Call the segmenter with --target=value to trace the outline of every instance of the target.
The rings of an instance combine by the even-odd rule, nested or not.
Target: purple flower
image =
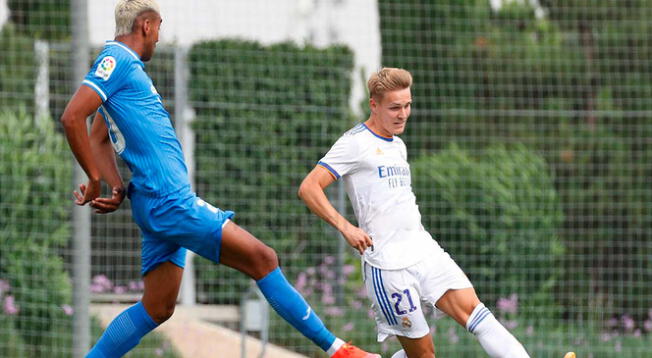
[[[355,328],[354,323],[350,322],[349,322],[342,326],[342,331],[347,332],[351,331]]]
[[[335,303],[335,297],[331,294],[324,294],[322,297],[322,303],[329,305],[331,305]]]
[[[297,290],[302,291],[305,287],[307,283],[307,274],[304,272],[302,272],[298,274],[297,280],[295,286]]]
[[[362,302],[356,300],[352,302],[351,301],[351,305],[353,309],[357,310],[361,309],[363,305]]]
[[[143,291],[144,289],[144,285],[143,281],[130,281],[128,285],[129,292],[130,291],[134,292]]]
[[[507,320],[503,322],[503,324],[508,330],[512,330],[514,329],[518,326],[518,322],[514,320]]]
[[[114,293],[117,294],[123,294],[128,291],[127,290],[125,286],[115,286],[113,290]]]
[[[156,356],[163,356],[164,352],[165,351],[161,348],[156,348],[155,352]]]
[[[643,326],[643,327],[647,333],[648,332],[652,331],[652,319],[647,319],[649,320],[644,321]]]
[[[529,325],[526,329],[525,333],[526,333],[527,336],[532,336],[534,333],[534,329],[532,325]]]
[[[344,315],[344,311],[343,309],[339,307],[332,306],[326,308],[325,311],[327,315],[337,317],[342,316]]]
[[[363,287],[360,287],[356,293],[358,297],[362,298],[366,298],[367,296],[367,292],[366,287],[362,286]]]
[[[454,328],[452,326],[448,331],[448,335],[447,333],[450,342],[454,344],[458,343],[459,342],[459,338],[456,333]]]
[[[323,283],[320,288],[322,288],[321,289],[325,295],[332,295],[333,291],[333,286],[328,283]]]
[[[6,296],[5,299],[3,307],[5,314],[10,315],[14,315],[18,314],[20,310],[18,306],[15,303],[14,297],[10,295],[11,296]]]
[[[353,265],[343,265],[342,270],[342,272],[344,276],[348,276],[355,272],[355,266]]]
[[[635,329],[633,333],[633,336],[637,338],[640,338],[641,337],[641,333],[640,329]]]
[[[627,315],[623,315],[621,318],[622,325],[625,330],[628,331],[632,331],[635,327],[635,322],[633,318],[631,316]]]
[[[512,294],[507,298],[500,298],[497,302],[497,307],[499,311],[506,313],[510,313],[514,314],[517,313],[518,309],[518,295],[516,294]]]
[[[63,311],[67,316],[71,316],[74,312],[73,308],[70,305],[66,304],[65,304],[61,306],[61,307]]]
[[[330,280],[331,280],[335,279],[335,275],[336,276],[334,271],[328,268],[328,266],[322,265],[320,265],[319,270],[320,274],[324,277]]]
[[[607,327],[611,328],[615,328],[618,324],[618,322],[617,318],[613,317],[607,321]]]
[[[91,291],[95,293],[99,293],[106,292],[112,290],[113,286],[112,282],[104,275],[97,275],[93,277],[91,285]]]
[[[335,263],[335,257],[333,256],[325,256],[323,262],[326,265],[333,265],[331,264]]]

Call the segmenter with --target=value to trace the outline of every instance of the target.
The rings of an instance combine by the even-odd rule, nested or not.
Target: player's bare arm
[[[94,212],[102,214],[112,212],[118,209],[124,199],[125,195],[124,185],[117,166],[115,154],[108,133],[108,129],[102,115],[98,112],[95,116],[91,127],[90,142],[93,155],[100,171],[101,177],[111,188],[111,197],[106,198],[99,197],[91,201],[90,205],[97,210]]]
[[[86,119],[98,109],[101,104],[101,98],[92,90],[86,86],[82,85],[73,96],[62,115],[61,120],[66,137],[71,149],[77,160],[89,178],[87,185],[79,184],[80,193],[74,192],[76,199],[75,203],[78,205],[84,205],[92,200],[96,199],[100,194],[100,185],[101,173],[99,168],[95,161],[91,148]]]
[[[347,242],[362,255],[367,248],[373,245],[371,237],[361,229],[352,224],[337,211],[330,202],[325,194],[324,189],[336,180],[328,170],[320,166],[316,166],[304,179],[299,189],[298,193],[299,197],[303,200],[310,210],[342,233]]]

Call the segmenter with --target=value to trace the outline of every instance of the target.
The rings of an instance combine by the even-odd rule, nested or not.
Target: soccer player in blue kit
[[[231,267],[253,278],[273,308],[288,322],[332,357],[374,358],[379,356],[364,351],[337,338],[329,331],[303,298],[289,283],[278,266],[278,259],[274,250],[231,221],[234,212],[221,210],[205,202],[192,192],[183,155],[168,114],[150,78],[144,70],[144,62],[150,60],[155,50],[162,21],[160,9],[155,0],[118,0],[115,10],[116,32],[114,41],[108,41],[80,86],[69,102],[61,119],[66,136],[72,151],[89,178],[87,183],[79,186],[80,192],[74,192],[78,206],[88,204],[99,214],[116,211],[127,194],[132,204],[132,214],[142,233],[142,272],[145,287],[142,300],[119,314],[108,326],[87,357],[121,357],[138,344],[143,336],[171,317],[176,304],[187,248],[214,262]],[[117,168],[114,151],[126,162],[133,177],[126,191]],[[100,197],[101,179],[111,187],[111,197]],[[86,117],[95,114],[89,136],[86,125]]]

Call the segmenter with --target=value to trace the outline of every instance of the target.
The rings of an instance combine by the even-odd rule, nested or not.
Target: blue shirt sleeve
[[[83,81],[82,84],[86,85],[93,89],[101,98],[105,103],[112,95],[120,90],[125,84],[128,74],[131,69],[131,61],[127,58],[123,56],[118,56],[105,51],[98,57]]]

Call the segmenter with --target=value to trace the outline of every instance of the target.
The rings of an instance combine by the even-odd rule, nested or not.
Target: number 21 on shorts
[[[401,292],[392,293],[391,297],[393,301],[394,305],[395,313],[400,316],[400,315],[404,315],[408,313],[414,312],[417,308],[414,304],[409,289],[406,289]],[[409,306],[407,310],[401,308],[401,303],[406,299]]]

